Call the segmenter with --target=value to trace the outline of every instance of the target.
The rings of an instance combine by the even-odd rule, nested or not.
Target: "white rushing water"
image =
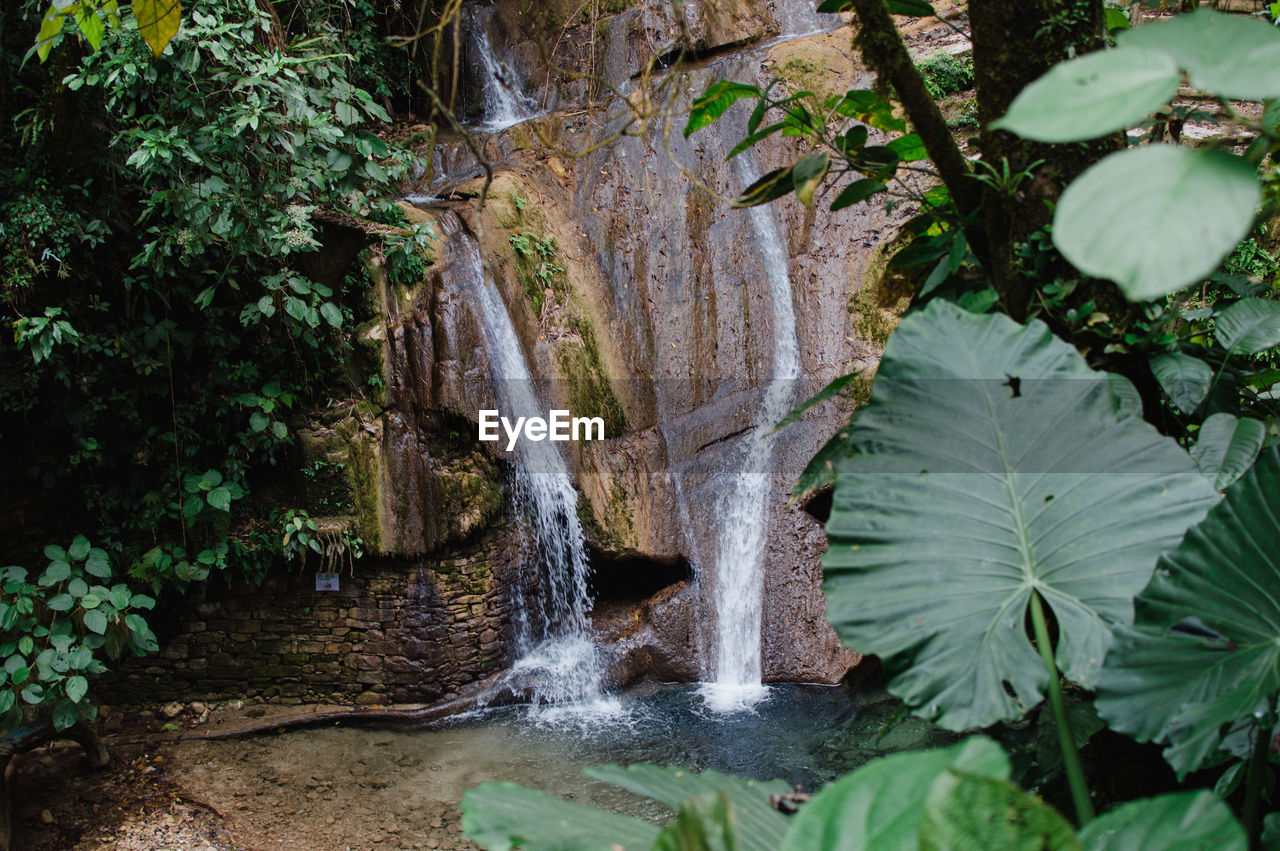
[[[513,506],[525,536],[520,580],[513,583],[518,657],[509,675],[514,682],[530,687],[534,704],[562,707],[569,703],[586,714],[608,712],[610,704],[602,698],[602,665],[591,631],[587,557],[584,532],[578,514],[578,496],[563,458],[551,441],[523,441],[516,443],[512,487]],[[451,254],[465,289],[472,293],[485,340],[496,399],[503,416],[511,417],[545,417],[526,358],[501,295],[485,273],[477,242],[460,230],[451,236]],[[534,589],[531,595],[522,593],[526,582]]]
[[[751,207],[748,213],[768,281],[773,311],[773,360],[771,376],[754,428],[743,440],[741,465],[721,492],[718,514],[718,550],[714,574],[715,640],[712,663],[714,679],[701,689],[707,704],[716,711],[731,712],[749,708],[767,693],[762,684],[761,631],[764,567],[774,438],[772,428],[789,412],[796,380],[800,375],[799,351],[786,252],[770,205]],[[748,151],[736,157],[739,177],[745,187],[760,176]]]
[[[478,128],[490,133],[495,133],[533,117],[538,111],[538,104],[521,91],[517,74],[497,55],[491,43],[486,22],[474,8],[468,19],[468,46],[473,58],[472,65],[480,77],[482,104],[482,122]]]
[[[776,14],[781,30],[780,37],[786,40],[831,31],[844,23],[837,14],[817,13],[816,6],[822,0],[776,0]]]

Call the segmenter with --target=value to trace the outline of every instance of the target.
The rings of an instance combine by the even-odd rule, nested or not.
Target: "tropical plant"
[[[127,650],[138,656],[157,650],[157,641],[141,612],[154,608],[154,598],[132,592],[126,583],[112,582],[113,572],[107,552],[91,545],[88,539],[78,534],[68,548],[51,545],[44,550],[49,565],[34,577],[25,567],[11,566],[0,569],[0,660],[0,733],[12,732],[23,723],[28,711],[45,710],[47,719],[58,730],[64,730],[82,719],[94,719],[97,710],[87,696],[91,679],[106,671],[104,660],[117,658]]]

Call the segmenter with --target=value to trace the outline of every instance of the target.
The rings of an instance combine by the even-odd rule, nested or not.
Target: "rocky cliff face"
[[[792,143],[776,135],[757,152],[726,162],[725,155],[745,133],[745,109],[686,139],[681,132],[691,98],[719,78],[767,82],[780,76],[821,94],[871,85],[842,31],[793,40],[778,38],[817,19],[788,15],[790,4],[729,0],[683,3],[682,19],[663,2],[567,4],[505,0],[471,13],[528,96],[552,111],[487,140],[483,148],[495,175],[482,208],[469,201],[427,203],[411,215],[477,241],[510,312],[545,405],[606,419],[608,440],[565,444],[596,559],[597,626],[614,659],[612,679],[698,679],[706,676],[708,586],[715,566],[715,538],[725,480],[742,462],[743,436],[755,425],[779,333],[759,239],[746,213],[729,203],[751,175],[795,160]],[[319,450],[350,459],[352,502],[367,539],[386,556],[411,557],[432,553],[503,521],[498,454],[475,441],[477,410],[494,406],[485,346],[447,241],[440,242],[437,261],[416,288],[382,283],[380,321],[363,330],[365,343],[383,359],[385,410],[354,413],[336,442],[317,434]],[[897,306],[877,289],[874,258],[896,230],[894,218],[877,207],[814,212],[790,198],[772,206],[785,251],[803,375],[791,395],[796,404],[836,376],[874,366]],[[787,496],[808,461],[847,418],[848,406],[828,402],[785,429],[774,444],[767,522],[763,640],[765,680],[838,681],[859,657],[841,646],[824,619],[818,560],[826,545],[820,524]],[[480,192],[475,160],[446,143],[419,187]],[[683,26],[700,58],[690,70],[668,74],[650,59],[670,52]],[[634,115],[612,89],[653,113],[613,143],[590,150]]]

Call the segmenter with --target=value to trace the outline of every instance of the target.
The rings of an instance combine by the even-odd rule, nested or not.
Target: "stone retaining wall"
[[[460,687],[486,676],[506,664],[512,635],[509,578],[517,568],[510,539],[493,535],[416,563],[357,561],[354,575],[342,574],[340,591],[315,591],[315,571],[278,573],[259,588],[226,589],[213,580],[208,588],[179,607],[183,620],[168,640],[160,623],[161,651],[152,657],[119,660],[100,686],[104,702],[125,703],[260,698],[281,703],[321,702],[362,703],[430,702],[451,696]]]

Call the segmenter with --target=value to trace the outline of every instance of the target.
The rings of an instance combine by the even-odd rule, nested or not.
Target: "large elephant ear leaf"
[[[921,715],[951,729],[967,729],[1017,717],[1040,701],[1049,676],[1024,627],[1032,593],[1038,593],[1052,610],[1059,628],[1056,665],[1070,679],[1091,687],[1110,643],[1112,625],[1132,621],[1131,598],[1147,583],[1160,552],[1172,548],[1217,498],[1184,451],[1138,418],[1111,376],[1092,371],[1074,348],[1054,337],[1040,321],[1021,326],[1004,315],[977,316],[938,299],[903,321],[890,338],[868,403],[848,430],[851,452],[839,461],[824,569],[828,618],[849,647],[881,656],[896,673],[887,686]]]
[[[771,796],[786,794],[794,790],[786,781],[754,781],[713,771],[696,772],[681,768],[639,764],[626,767],[611,765],[587,768],[583,771],[592,778],[616,785],[636,794],[653,799],[678,812],[683,802],[696,798],[704,798],[704,803],[718,796],[724,796],[728,815],[737,826],[737,851],[776,851],[787,829],[788,818],[768,803]],[[688,818],[693,819],[695,810],[701,812],[709,807],[693,807]]]
[[[1248,846],[1245,831],[1235,819],[1226,804],[1207,790],[1174,793],[1124,804],[1098,817],[1081,829],[1080,838],[1088,851],[1127,851],[1131,849],[1158,848],[1167,851],[1197,851],[1211,847],[1217,851],[1245,851]]]
[[[462,803],[462,825],[464,836],[490,851],[598,851],[638,851],[651,848],[659,835],[659,827],[635,818],[564,800],[553,795],[510,782],[482,784],[465,792]]]
[[[1112,728],[1140,739],[1166,743],[1165,758],[1180,776],[1197,769],[1222,746],[1224,731],[1237,722],[1246,721],[1271,704],[1280,690],[1280,505],[1280,453],[1273,447],[1241,478],[1226,489],[1226,498],[1189,532],[1176,549],[1162,557],[1149,585],[1135,598],[1135,625],[1123,632],[1107,659],[1098,684],[1097,709]]]

